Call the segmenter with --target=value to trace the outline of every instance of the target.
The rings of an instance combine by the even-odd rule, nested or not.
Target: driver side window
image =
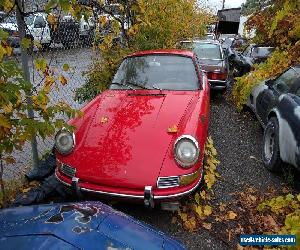
[[[273,86],[275,90],[282,94],[290,92],[290,90],[292,86],[297,79],[297,75],[293,68],[291,68],[288,70],[276,79]]]

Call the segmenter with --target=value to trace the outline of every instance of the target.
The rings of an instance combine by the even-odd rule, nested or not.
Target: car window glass
[[[254,47],[252,51],[252,57],[266,57],[270,55],[274,50],[274,48],[270,47]]]
[[[198,58],[203,59],[222,59],[222,55],[221,52],[220,45],[207,43],[195,43],[195,46],[194,51],[198,57]]]
[[[274,81],[274,89],[281,93],[281,94],[290,92],[291,88],[295,82],[299,77],[299,76],[294,69],[293,70],[292,68],[288,70],[280,76]]]
[[[7,16],[3,21],[3,23],[15,23],[13,24],[17,23],[16,16],[12,15],[11,16]]]
[[[34,23],[34,27],[37,28],[44,28],[46,25],[44,18],[41,16],[37,16],[35,19]]]
[[[153,86],[167,90],[195,90],[199,89],[199,82],[195,67],[192,58],[182,56],[168,55],[149,55],[145,56],[129,57],[123,61],[114,77],[112,82],[130,85],[130,83],[140,85],[149,88],[153,88]],[[127,88],[116,84],[112,84],[109,89],[122,89]],[[133,89],[137,87],[132,85]]]
[[[26,25],[32,25],[34,20],[34,16],[32,15],[28,16],[27,17],[26,15],[25,20]]]

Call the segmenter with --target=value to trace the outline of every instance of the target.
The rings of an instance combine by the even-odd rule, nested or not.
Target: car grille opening
[[[67,176],[72,177],[70,178],[75,177],[76,171],[76,169],[69,166],[65,164],[62,164],[61,168],[61,172]]]
[[[178,187],[179,185],[179,181],[180,181],[178,176],[174,176],[172,177],[160,177],[158,178],[157,187],[159,188],[163,188]]]

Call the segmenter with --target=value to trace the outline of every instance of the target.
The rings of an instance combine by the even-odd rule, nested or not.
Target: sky
[[[243,3],[247,0],[225,0],[225,8],[233,8],[240,7],[242,3]],[[206,0],[207,4],[213,9],[215,9],[217,10],[222,8],[222,0]]]

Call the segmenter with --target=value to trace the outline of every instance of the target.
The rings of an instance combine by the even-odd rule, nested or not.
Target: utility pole
[[[225,0],[222,0],[222,9],[226,8],[225,7]]]
[[[18,30],[20,41],[26,37],[26,32],[25,25],[24,16],[22,16],[22,11],[24,11],[24,7],[23,9],[24,4],[23,0],[15,0],[16,2],[16,15]],[[28,60],[29,62],[27,51],[27,49],[20,45],[21,49],[21,59],[23,72],[25,81],[31,82],[30,81],[30,74]],[[32,139],[31,140],[32,156],[33,162],[33,167],[37,167],[39,162],[38,158],[38,154],[37,145],[36,135],[33,135]],[[32,119],[34,119],[34,112],[32,108],[32,101],[31,96],[27,96],[28,113],[28,117]]]

